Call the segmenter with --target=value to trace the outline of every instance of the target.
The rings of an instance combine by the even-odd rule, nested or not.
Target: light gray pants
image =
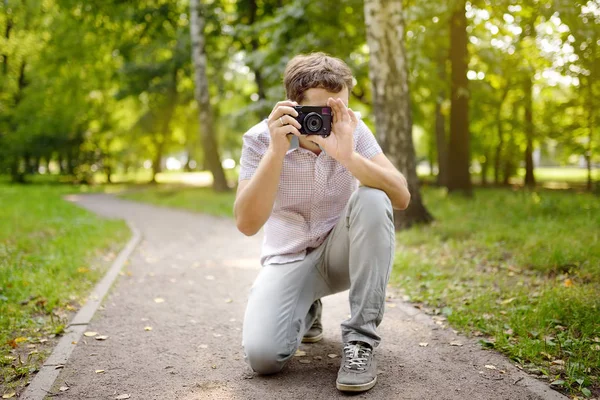
[[[243,344],[246,360],[254,371],[263,374],[277,373],[294,354],[306,332],[315,320],[313,302],[322,297],[349,289],[351,317],[342,323],[342,342],[363,341],[375,347],[379,344],[380,338],[376,330],[383,317],[386,287],[393,262],[395,243],[395,234],[391,202],[385,192],[374,188],[360,187],[351,197],[337,224],[321,246],[308,253],[304,260],[282,264],[263,266],[251,290],[246,310],[243,328]]]

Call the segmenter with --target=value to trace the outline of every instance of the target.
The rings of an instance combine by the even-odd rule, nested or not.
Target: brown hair
[[[304,98],[304,94],[308,89],[315,88],[323,88],[330,92],[335,93],[341,92],[345,86],[350,93],[353,86],[353,82],[352,73],[349,67],[340,59],[333,57],[321,52],[304,55],[297,55],[288,62],[284,74],[284,84],[287,98],[293,101],[300,103]]]

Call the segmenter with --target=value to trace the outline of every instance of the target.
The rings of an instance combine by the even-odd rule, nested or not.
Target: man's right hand
[[[290,139],[288,137],[289,133],[301,137],[299,130],[301,127],[300,123],[293,117],[298,117],[298,113],[293,107],[298,105],[298,102],[289,101],[283,101],[276,104],[268,118],[268,125],[271,141],[269,149],[278,155],[285,155],[289,148]]]

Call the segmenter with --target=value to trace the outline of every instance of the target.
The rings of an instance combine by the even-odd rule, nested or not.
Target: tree
[[[457,5],[450,20],[450,57],[452,69],[451,74],[451,104],[450,127],[449,158],[448,187],[449,191],[459,191],[469,196],[473,195],[469,169],[470,161],[469,101],[470,95],[468,85],[467,72],[469,60],[467,45],[467,20],[465,12],[466,0],[460,0]]]
[[[404,23],[402,2],[394,0],[366,0],[364,6],[367,31],[367,41],[370,51],[370,76],[372,83],[373,100],[376,123],[376,132],[384,150],[391,160],[407,178],[409,190],[411,194],[411,203],[405,211],[395,211],[395,224],[397,229],[409,227],[415,223],[426,223],[433,219],[422,202],[416,170],[415,154],[412,137],[412,122],[406,53],[404,45]]]
[[[198,0],[190,0],[190,29],[192,45],[192,61],[194,66],[195,80],[195,98],[198,104],[198,113],[200,125],[200,134],[203,147],[206,164],[213,176],[213,187],[215,191],[225,191],[229,190],[221,163],[216,140],[215,129],[209,95],[209,89],[206,71],[206,55],[204,51],[204,27],[205,21],[200,9]]]

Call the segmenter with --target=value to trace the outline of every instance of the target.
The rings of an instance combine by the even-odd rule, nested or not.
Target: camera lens
[[[307,115],[304,120],[305,129],[306,131],[314,133],[314,132],[318,132],[322,129],[323,125],[323,120],[321,116],[317,113],[313,112]]]

